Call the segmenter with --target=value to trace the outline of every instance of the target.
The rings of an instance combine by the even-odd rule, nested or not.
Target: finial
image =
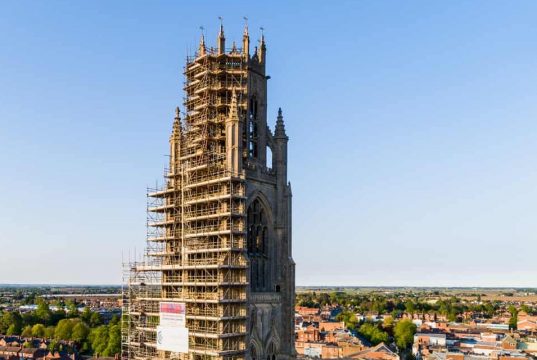
[[[205,55],[205,51],[206,47],[205,48],[204,31],[204,27],[202,26],[200,26],[201,34],[199,46],[199,56],[201,56]]]
[[[249,59],[250,55],[249,50],[250,43],[248,31],[248,19],[245,15],[243,18],[245,22],[244,32],[243,33],[242,52],[245,58],[248,59]]]
[[[244,31],[243,35],[246,36],[248,36],[248,19],[245,15],[243,18],[245,22]]]
[[[223,34],[224,31],[223,26],[223,19],[220,15],[218,18],[220,21],[220,34],[224,35]]]
[[[282,111],[281,106],[278,110],[278,114],[276,123],[275,132],[275,137],[286,138],[287,136],[286,137],[285,127],[283,119]]]
[[[236,43],[234,40],[232,43],[232,50],[230,50],[234,53],[237,52],[237,48]]]
[[[175,112],[175,116],[173,124],[172,137],[176,139],[180,138],[182,132],[182,128],[180,115],[180,111],[179,107],[176,107]]]
[[[225,51],[225,39],[223,27],[223,21],[222,17],[219,17],[220,23],[220,30],[218,36],[218,54],[223,54]]]
[[[266,59],[266,47],[264,35],[264,28],[260,26],[261,34],[262,32],[261,37],[259,50],[258,57],[259,62],[264,64]]]

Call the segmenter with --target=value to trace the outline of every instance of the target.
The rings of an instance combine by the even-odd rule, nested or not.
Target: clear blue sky
[[[224,18],[227,39],[240,41],[244,15],[249,17],[253,41],[263,25],[268,43],[269,115],[273,126],[278,105],[283,108],[290,141],[290,173],[294,196],[294,249],[298,285],[386,285],[537,286],[537,26],[535,1],[303,1],[299,2],[189,1],[13,1],[0,2],[0,283],[120,283],[122,257],[144,249],[146,188],[160,178],[165,165],[174,108],[182,102],[182,69],[187,52],[197,46],[200,24],[206,28],[208,42],[214,44],[220,15]]]

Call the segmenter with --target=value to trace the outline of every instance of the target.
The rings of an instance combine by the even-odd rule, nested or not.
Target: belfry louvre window
[[[247,241],[248,253],[251,264],[251,272],[250,277],[251,287],[253,291],[265,291],[267,283],[266,279],[269,274],[267,264],[269,259],[268,246],[268,231],[266,211],[259,199],[255,199],[249,208],[247,213],[248,229]]]

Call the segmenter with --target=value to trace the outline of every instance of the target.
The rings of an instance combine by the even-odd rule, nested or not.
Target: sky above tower
[[[234,39],[240,47],[245,15],[249,18],[252,53],[263,28],[267,43],[268,109],[269,124],[273,128],[281,105],[289,141],[289,176],[293,189],[293,239],[298,285],[505,286],[537,286],[537,220],[537,165],[537,98],[536,1],[342,1],[251,2],[99,1],[83,2],[3,1],[0,5],[0,184],[3,196],[0,202],[0,283],[121,283],[121,262],[141,256],[145,243],[146,189],[161,180],[167,161],[168,143],[176,106],[182,106],[182,71],[186,56],[195,52],[203,25],[207,46],[215,46],[222,16],[228,47]]]

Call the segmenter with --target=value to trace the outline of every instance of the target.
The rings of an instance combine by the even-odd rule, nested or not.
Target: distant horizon
[[[507,286],[506,287],[500,286],[407,286],[373,285],[369,286],[337,285],[295,285],[296,288],[328,289],[338,288],[355,289],[436,289],[468,289],[511,290],[537,290],[537,286],[533,287],[523,286],[519,287]],[[0,283],[0,287],[31,287],[33,286],[38,287],[40,286],[45,287],[122,287],[124,284],[67,284],[29,283]]]

